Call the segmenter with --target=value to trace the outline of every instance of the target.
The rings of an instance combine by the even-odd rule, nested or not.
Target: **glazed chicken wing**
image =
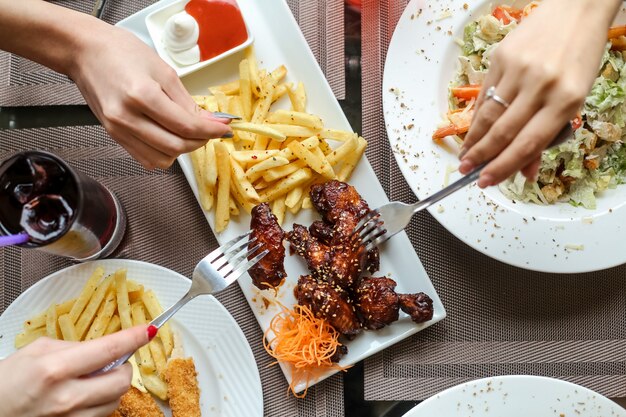
[[[367,258],[364,248],[359,247],[354,251],[350,245],[342,245],[330,246],[323,243],[311,234],[307,228],[301,225],[294,224],[292,232],[287,233],[287,238],[297,253],[305,259],[308,267],[314,277],[321,281],[327,282],[334,286],[338,286],[344,289],[350,289],[357,281],[361,273],[364,269]]]
[[[412,320],[416,323],[421,323],[432,319],[433,315],[433,300],[426,294],[422,292],[414,294],[398,294],[400,307],[404,312],[410,315]]]
[[[354,336],[361,332],[361,326],[357,316],[353,305],[349,300],[345,291],[326,282],[320,281],[309,275],[299,277],[297,286],[294,291],[298,304],[307,306],[312,310],[316,317],[325,319],[340,333],[347,336]]]
[[[275,288],[281,285],[286,275],[284,267],[285,249],[282,242],[285,234],[267,203],[263,203],[253,208],[251,222],[250,226],[252,230],[250,239],[255,238],[255,241],[249,244],[251,248],[261,242],[261,248],[249,257],[251,258],[259,252],[266,249],[270,252],[248,271],[253,281],[254,285],[261,289]]]
[[[334,180],[321,184],[312,185],[310,194],[312,203],[323,218],[323,222],[315,222],[312,226],[311,233],[320,238],[327,244],[332,245],[351,246],[357,253],[362,251],[359,246],[355,245],[352,234],[360,219],[370,211],[368,204],[358,193],[354,187],[344,182]],[[376,247],[368,253],[358,255],[365,257],[362,269],[374,273],[379,269],[379,251]]]
[[[397,320],[399,316],[399,303],[398,296],[394,290],[397,284],[393,279],[383,277],[379,278],[369,277],[361,279],[355,291],[355,299],[357,310],[361,316],[363,327],[372,330],[377,330]]]

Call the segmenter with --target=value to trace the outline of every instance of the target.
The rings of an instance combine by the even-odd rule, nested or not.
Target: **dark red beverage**
[[[80,260],[92,259],[106,256],[112,252],[122,239],[125,227],[125,217],[121,206],[115,197],[102,185],[81,173],[75,171],[59,158],[46,152],[30,151],[17,154],[0,164],[0,234],[14,234],[25,232],[29,235],[29,241],[21,246],[38,248],[45,251]]]

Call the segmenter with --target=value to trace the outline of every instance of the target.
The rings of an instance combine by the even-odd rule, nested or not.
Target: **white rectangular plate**
[[[307,92],[307,111],[320,116],[328,128],[352,130],[287,5],[283,0],[260,1],[250,0],[237,0],[255,42],[254,46],[260,68],[271,70],[284,63],[288,70],[288,81],[303,82]],[[381,250],[381,269],[375,276],[389,276],[398,283],[396,290],[402,293],[426,292],[434,301],[434,316],[432,320],[419,325],[412,322],[408,316],[401,312],[400,320],[379,331],[366,331],[347,344],[349,352],[339,363],[343,366],[352,365],[445,318],[446,313],[440,299],[405,233],[401,233],[390,240]],[[244,57],[242,52],[181,79],[189,92],[194,95],[208,95],[207,87],[232,81],[238,77],[238,63]],[[386,195],[369,163],[364,159],[356,169],[350,182],[372,207],[377,207],[388,202]],[[249,276],[244,274],[238,281],[263,331],[267,329],[272,318],[278,311],[276,306],[265,307],[259,290],[254,287]],[[279,294],[280,300],[286,306],[295,305],[293,289],[300,275],[309,274],[304,261],[295,256],[287,256],[285,262],[288,277]],[[150,44],[142,15],[155,7],[160,7],[172,0],[164,0],[122,21],[118,25],[132,31],[140,38]],[[227,230],[215,236],[222,243],[249,230],[250,217],[243,211],[239,218],[232,218]],[[308,226],[317,216],[310,210],[301,212],[296,216],[287,217],[284,226],[289,231],[293,222]],[[178,159],[194,193],[198,197],[197,188],[190,159],[186,154]],[[214,213],[204,213],[212,229],[214,225]],[[291,381],[290,369],[280,364],[287,379]],[[330,371],[318,378],[318,382],[337,372]],[[303,382],[296,389],[304,389]]]

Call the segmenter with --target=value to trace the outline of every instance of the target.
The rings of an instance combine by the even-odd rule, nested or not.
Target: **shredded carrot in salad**
[[[278,361],[272,364],[280,362],[287,364],[291,367],[292,376],[289,388],[296,398],[304,398],[306,394],[311,381],[315,380],[319,375],[331,369],[345,370],[349,368],[333,363],[331,359],[341,344],[338,340],[339,334],[325,319],[317,318],[308,306],[296,305],[291,310],[281,305],[282,311],[274,316],[264,336],[264,346],[267,352]],[[306,388],[301,394],[296,393],[295,388],[301,381],[306,381]]]

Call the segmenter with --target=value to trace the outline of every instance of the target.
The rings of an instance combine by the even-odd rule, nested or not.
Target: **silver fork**
[[[266,249],[259,252],[262,244],[258,243],[251,247],[257,238],[248,239],[250,231],[229,241],[209,254],[198,263],[193,272],[191,286],[187,293],[177,302],[149,323],[158,328],[162,327],[176,312],[191,300],[200,295],[213,294],[223,290],[235,281],[249,269],[270,252]],[[135,352],[124,355],[91,375],[98,375],[125,363]],[[248,260],[252,256],[254,257]]]
[[[489,162],[485,162],[477,167],[465,176],[434,194],[413,204],[408,204],[400,202],[391,202],[371,211],[362,218],[353,231],[353,238],[358,235],[361,244],[365,245],[367,250],[370,250],[386,241],[396,234],[405,229],[414,214],[430,206],[478,179],[481,171]],[[567,140],[573,132],[571,125],[568,123],[557,135],[553,141],[549,144],[548,148],[556,146]]]

